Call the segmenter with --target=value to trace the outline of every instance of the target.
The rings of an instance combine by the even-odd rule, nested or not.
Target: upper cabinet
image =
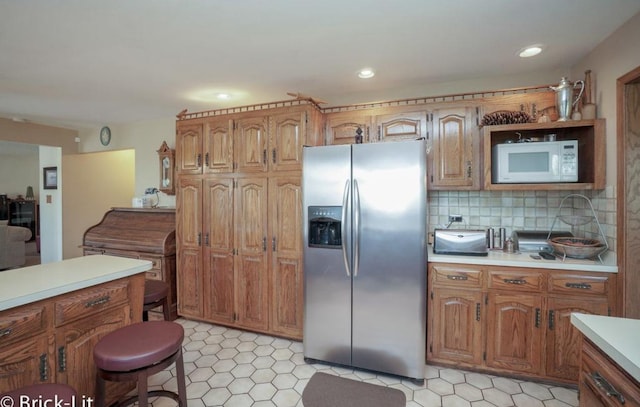
[[[436,190],[458,189],[469,190],[480,190],[480,140],[477,122],[477,109],[470,107],[459,107],[457,108],[446,108],[435,110],[432,115],[432,131],[429,137],[429,166],[428,183],[429,189]]]
[[[320,113],[310,108],[299,108],[281,109],[274,112],[251,115],[244,114],[224,115],[192,120],[178,121],[176,125],[176,150],[177,174],[184,175],[210,174],[235,172],[242,173],[258,173],[270,171],[301,170],[302,149],[305,144],[314,145],[319,143],[321,130],[318,124]]]
[[[488,190],[564,190],[587,189],[604,189],[606,182],[606,157],[605,122],[604,118],[594,120],[587,120],[541,123],[512,124],[508,125],[487,126],[483,127],[484,149],[484,188]],[[578,140],[578,181],[569,183],[550,183],[546,184],[532,183],[502,184],[492,182],[492,154],[493,146],[522,138],[534,140],[544,140],[544,135],[555,134],[556,141],[569,140]]]
[[[382,142],[391,141],[408,140],[426,137],[427,131],[427,111],[420,112],[408,112],[376,116],[374,117],[377,140]]]
[[[427,119],[428,115],[426,111],[401,111],[394,113],[372,115],[364,112],[350,112],[331,114],[326,119],[326,141],[328,145],[379,142],[397,141],[427,137]]]
[[[342,113],[329,115],[326,120],[326,145],[352,144],[356,144],[360,138],[359,142],[366,143],[370,141],[370,132],[371,116],[356,112],[347,112],[346,114]]]

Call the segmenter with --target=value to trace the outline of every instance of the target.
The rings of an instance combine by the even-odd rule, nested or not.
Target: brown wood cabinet
[[[338,113],[330,115],[326,118],[326,145],[355,144],[357,135],[362,136],[362,142],[366,143],[371,141],[370,131],[371,119],[371,115],[358,112],[348,112],[344,113]]]
[[[433,190],[442,189],[459,189],[480,190],[480,138],[477,121],[478,111],[471,107],[453,107],[434,110],[432,114],[432,131],[429,142],[430,148],[429,157],[431,165],[428,182],[429,188]]]
[[[48,383],[52,382],[69,384],[84,396],[93,397],[95,393],[95,366],[93,362],[93,347],[105,335],[118,328],[141,320],[144,285],[144,273],[112,281],[0,312],[0,387],[0,393],[35,383]],[[108,383],[107,391],[109,404],[133,388],[130,383],[114,383]]]
[[[570,324],[569,315],[574,311],[605,315],[610,313],[609,304],[613,303],[615,276],[604,273],[510,267],[482,266],[442,263],[430,263],[428,268],[429,276],[428,328],[427,335],[428,346],[427,359],[431,363],[484,370],[488,372],[526,376],[566,383],[576,383],[578,379],[579,355],[579,332]]]
[[[483,285],[482,270],[472,267],[443,265],[429,265],[431,291],[429,302],[430,306],[427,332],[430,337],[429,355],[431,361],[446,361],[467,363],[473,365],[482,364],[483,349],[479,345],[483,339],[483,328],[481,313],[481,304],[483,300],[482,285]]]
[[[301,240],[302,220],[301,173],[303,144],[313,145],[320,142],[321,123],[317,123],[319,113],[307,106],[292,108],[281,108],[214,118],[219,122],[233,122],[234,136],[233,171],[228,173],[186,174],[178,175],[176,200],[179,280],[178,291],[180,315],[221,324],[298,339],[302,338],[302,244]],[[190,128],[189,123],[178,120],[177,128]],[[226,132],[219,131],[220,137],[226,138]],[[214,136],[209,144],[217,144]]]
[[[579,395],[580,407],[640,407],[640,383],[625,371],[588,339],[584,338],[582,342],[581,353],[581,364],[579,386]]]

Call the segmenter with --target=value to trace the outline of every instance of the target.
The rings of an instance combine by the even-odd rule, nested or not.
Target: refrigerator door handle
[[[348,277],[351,277],[350,268],[347,252],[347,243],[348,239],[344,238],[348,235],[346,234],[347,228],[347,213],[349,213],[348,207],[350,202],[349,198],[350,194],[350,183],[348,179],[345,183],[343,195],[341,222],[342,249],[343,261],[344,261],[346,273]]]
[[[358,185],[357,180],[353,179],[353,199],[354,213],[353,228],[354,232],[353,249],[354,253],[353,270],[353,276],[357,278],[359,267],[359,263],[360,257],[359,255],[360,247],[360,199]]]

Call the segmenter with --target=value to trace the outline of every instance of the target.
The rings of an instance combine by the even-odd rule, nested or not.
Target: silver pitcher
[[[575,106],[581,97],[584,90],[584,82],[581,80],[576,81],[573,85],[566,77],[562,77],[558,86],[550,86],[550,88],[556,92],[556,105],[558,112],[558,121],[565,121],[570,120],[572,113],[573,106]],[[574,91],[578,85],[580,89],[578,96],[574,99]]]

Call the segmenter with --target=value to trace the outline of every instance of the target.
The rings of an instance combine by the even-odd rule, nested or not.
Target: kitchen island
[[[605,406],[636,406],[640,405],[640,348],[637,341],[640,336],[640,320],[574,313],[571,316],[571,322],[583,335],[581,358],[581,370],[579,383],[580,393],[580,406],[590,407]]]
[[[75,258],[58,262],[4,271],[0,273],[0,371],[4,372],[0,377],[0,393],[32,384],[49,382],[66,383],[75,388],[80,396],[94,397],[95,369],[93,362],[93,347],[106,334],[121,327],[141,320],[143,301],[145,272],[153,266],[150,261],[100,255]],[[127,383],[110,383],[107,393],[111,396],[109,403],[133,387]]]

